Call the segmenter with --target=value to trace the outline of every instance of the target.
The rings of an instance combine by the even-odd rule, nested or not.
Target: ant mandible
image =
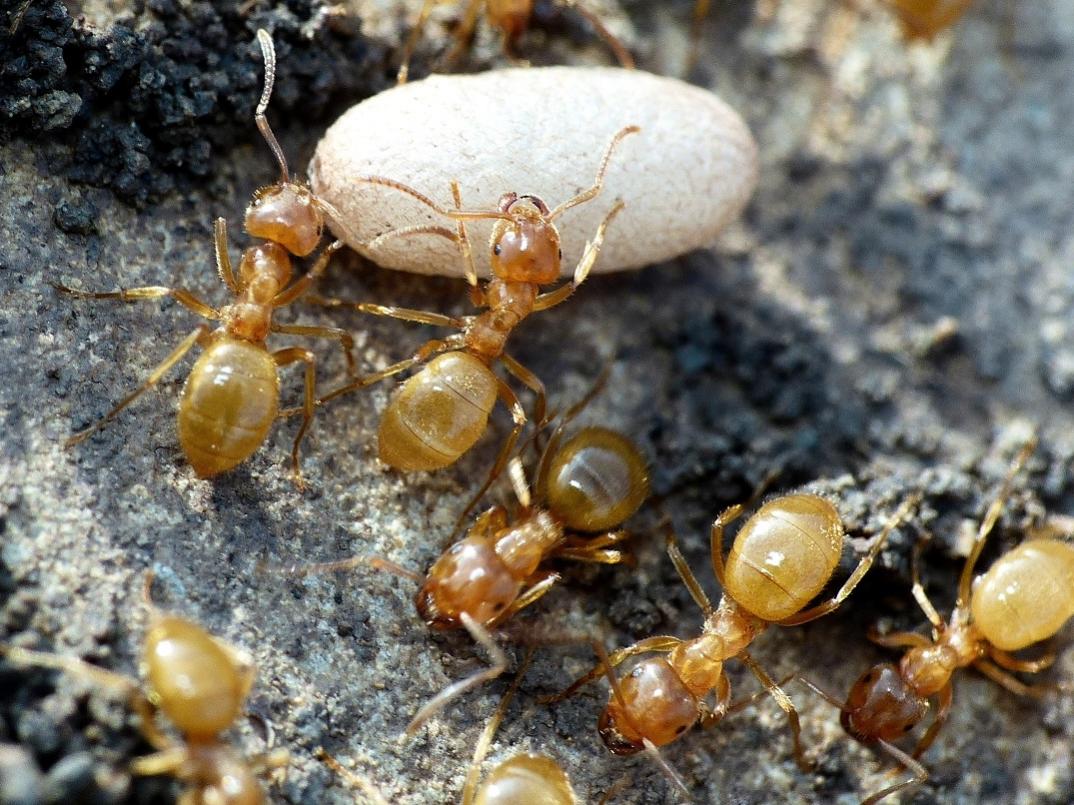
[[[298,299],[324,271],[333,253],[344,245],[335,240],[322,251],[306,274],[293,282],[291,256],[308,257],[320,243],[326,218],[338,219],[331,207],[304,184],[291,179],[286,160],[265,116],[275,77],[275,50],[269,33],[259,29],[257,36],[264,59],[265,77],[263,91],[255,113],[256,124],[280,166],[281,178],[275,184],[259,189],[245,212],[245,231],[266,241],[244,250],[236,277],[228,252],[225,219],[217,218],[213,227],[218,276],[236,298],[232,304],[216,309],[182,288],[151,286],[107,292],[86,292],[56,284],[57,290],[81,299],[113,299],[129,302],[170,297],[196,314],[221,324],[212,332],[207,324],[198,325],[151,373],[148,379],[98,421],[68,438],[67,447],[85,440],[148,390],[152,389],[196,344],[204,349],[184,384],[178,411],[178,438],[184,454],[198,476],[208,478],[235,467],[259,449],[279,411],[279,368],[296,362],[306,365],[303,417],[291,452],[295,481],[302,486],[298,450],[312,420],[316,398],[316,358],[310,350],[291,346],[269,353],[265,342],[270,333],[338,339],[346,356],[349,374],[354,375],[353,339],[345,330],[329,327],[274,323],[273,311]]]
[[[724,592],[717,608],[713,607],[685,560],[670,529],[667,536],[667,551],[680,577],[705,616],[701,636],[688,640],[670,636],[651,637],[616,651],[560,694],[547,698],[547,702],[560,701],[603,674],[613,677],[612,693],[599,721],[599,732],[607,748],[615,754],[630,755],[645,749],[658,758],[657,748],[675,740],[698,722],[706,729],[721,720],[731,709],[731,688],[723,666],[731,658],[742,661],[787,714],[793,737],[795,758],[801,768],[809,768],[801,747],[799,719],[792,701],[746,650],[769,625],[799,625],[833,612],[856,587],[895,528],[916,500],[906,500],[887,522],[869,550],[834,597],[803,610],[825,586],[839,563],[845,534],[839,513],[831,503],[818,495],[798,493],[775,498],[762,505],[739,530],[725,564],[722,553],[724,529],[743,514],[744,506],[734,505],[717,518],[710,529],[712,569]],[[649,657],[636,664],[620,682],[610,671],[632,656],[666,652],[665,657]],[[707,695],[715,694],[715,707],[705,703]]]
[[[608,564],[624,562],[626,557],[614,547],[629,535],[617,528],[637,510],[650,492],[645,459],[635,444],[620,433],[602,427],[588,426],[564,439],[564,428],[590,400],[592,393],[565,413],[541,454],[537,472],[536,498],[532,495],[518,457],[510,462],[509,476],[520,507],[512,518],[503,506],[493,507],[478,517],[464,537],[445,551],[424,577],[378,557],[361,556],[292,570],[299,574],[350,569],[359,565],[370,565],[422,583],[414,599],[419,614],[429,627],[439,630],[465,629],[494,658],[491,666],[446,687],[417,712],[406,731],[412,733],[456,697],[482,683],[499,677],[507,668],[507,657],[490,632],[548,592],[561,576],[541,566],[549,559],[560,558]]]
[[[900,790],[923,783],[929,775],[918,759],[931,746],[950,713],[953,696],[951,677],[960,668],[971,666],[1016,695],[1040,695],[1052,689],[1048,686],[1030,686],[1018,680],[1010,672],[1036,673],[1052,665],[1056,655],[1050,651],[1034,661],[1015,658],[1008,652],[1020,650],[1054,635],[1074,612],[1074,546],[1055,538],[1030,539],[999,558],[986,573],[974,582],[974,568],[1003,511],[1014,478],[1036,447],[1034,439],[1022,447],[982,522],[960,576],[956,604],[946,625],[920,583],[916,550],[914,555],[912,594],[933,627],[931,639],[917,632],[870,633],[869,638],[882,646],[908,649],[898,664],[877,663],[854,683],[845,703],[800,676],[800,681],[841,711],[841,723],[848,734],[865,745],[879,746],[913,775],[866,798],[862,805],[870,805]],[[927,716],[932,696],[938,702],[932,722],[910,755],[893,744]]]
[[[518,43],[529,27],[534,13],[535,0],[468,0],[460,23],[454,35],[456,42],[447,58],[449,63],[454,62],[472,38],[480,14],[483,10],[488,24],[500,32],[502,39],[502,51],[512,59]],[[636,64],[628,49],[608,29],[597,15],[582,6],[575,0],[555,0],[556,4],[573,10],[585,19],[608,45],[621,66],[632,70]],[[404,84],[408,80],[410,60],[420,38],[423,29],[434,8],[445,0],[424,0],[423,6],[404,46],[402,59],[397,75],[397,84]]]
[[[153,616],[153,623],[145,634],[141,664],[145,678],[144,687],[136,680],[75,658],[0,644],[0,655],[18,664],[59,670],[90,679],[101,686],[126,692],[133,710],[138,714],[141,733],[156,751],[131,763],[131,773],[138,776],[172,775],[189,786],[181,802],[216,803],[220,805],[258,805],[266,801],[257,774],[287,764],[285,752],[275,752],[248,760],[240,756],[220,735],[234,724],[254,683],[256,668],[251,658],[243,651],[211,635],[198,624],[177,616],[158,613],[149,597],[154,574],[147,572],[142,595]],[[161,712],[180,734],[178,739],[171,737],[157,725],[157,711]]]
[[[452,239],[459,247],[474,304],[488,309],[476,315],[460,317],[404,308],[310,297],[310,301],[333,307],[344,306],[375,315],[461,330],[456,334],[426,343],[411,357],[338,388],[316,402],[322,403],[424,364],[423,369],[405,381],[391,399],[378,427],[378,450],[381,461],[403,471],[436,470],[450,465],[475,444],[487,428],[488,418],[498,398],[512,413],[514,428],[502,447],[482,492],[503,469],[526,422],[527,417],[512,388],[489,368],[496,361],[536,395],[535,421],[543,421],[546,399],[543,383],[504,349],[511,333],[529,314],[549,309],[567,300],[586,279],[600,252],[608,226],[625,205],[619,199],[599,225],[575,269],[572,280],[545,294],[539,289],[559,279],[562,254],[555,220],[568,210],[599,196],[613,151],[624,138],[640,130],[629,125],[615,134],[605,151],[592,186],[552,209],[538,196],[505,193],[495,210],[462,210],[458,182],[451,184],[456,209],[445,209],[415,189],[394,180],[377,176],[362,177],[361,181],[393,188],[408,194],[456,224],[456,232],[439,226],[417,226],[391,231],[370,242],[371,250],[384,238],[432,234]],[[489,245],[493,278],[483,287],[479,284],[465,221],[495,219]]]

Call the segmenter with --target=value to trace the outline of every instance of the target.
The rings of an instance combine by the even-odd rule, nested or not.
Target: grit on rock
[[[391,84],[406,20],[391,3],[360,2],[369,26],[309,3],[140,2],[114,20],[108,4],[33,0],[0,51],[0,635],[134,674],[147,615],[140,601],[144,570],[156,569],[158,602],[254,653],[260,673],[236,741],[252,755],[270,744],[293,751],[286,780],[270,789],[274,801],[348,803],[357,795],[312,756],[318,745],[351,762],[394,803],[443,803],[457,798],[476,737],[509,682],[507,676],[458,700],[411,741],[399,737],[411,715],[438,689],[487,662],[464,634],[431,635],[413,613],[413,583],[371,570],[294,578],[273,568],[373,552],[422,570],[444,549],[457,514],[483,476],[510,422],[500,410],[489,438],[446,472],[406,479],[377,465],[373,435],[390,387],[350,396],[317,415],[303,458],[308,491],[295,490],[288,461],[296,422],[281,422],[251,461],[212,482],[196,480],[181,458],[174,430],[175,401],[190,360],[103,431],[70,451],[63,439],[109,410],[196,324],[176,303],[113,304],[60,297],[50,282],[98,290],[154,284],[177,285],[222,303],[211,243],[213,217],[226,216],[237,255],[241,212],[254,189],[277,175],[251,119],[262,76],[254,30],[273,30],[280,68],[269,116],[294,166],[306,164],[321,132],[351,104]],[[839,693],[886,653],[864,639],[872,623],[908,630],[924,623],[908,592],[911,545],[929,533],[923,568],[936,603],[950,607],[966,547],[1013,454],[1036,425],[1042,438],[981,567],[1018,541],[1024,525],[1074,510],[1071,469],[1074,452],[1074,157],[1068,123],[1074,116],[1074,0],[1019,4],[979,0],[955,29],[929,46],[906,47],[881,3],[784,2],[718,4],[703,28],[705,57],[691,76],[743,113],[761,146],[761,181],[753,203],[715,248],[633,273],[595,277],[568,303],[521,326],[511,349],[547,383],[555,403],[577,400],[613,355],[609,385],[581,418],[629,432],[651,457],[654,488],[711,595],[706,538],[712,517],[778,469],[772,492],[803,488],[828,495],[839,507],[851,539],[842,574],[897,505],[918,488],[926,501],[839,613],[801,628],[769,631],[753,648],[774,677],[798,670]],[[643,756],[629,761],[606,754],[595,729],[607,690],[600,684],[551,709],[535,704],[591,665],[591,649],[568,638],[598,634],[617,647],[657,633],[696,634],[701,618],[675,575],[650,510],[635,519],[637,568],[579,568],[512,627],[543,641],[490,753],[490,764],[523,749],[553,754],[589,803],[627,773],[633,780],[616,802],[670,802],[666,780]],[[169,780],[129,778],[125,762],[148,751],[129,712],[82,680],[0,664],[0,803],[156,802],[179,791]],[[971,672],[958,681],[952,719],[925,760],[933,777],[905,802],[1062,803],[1074,800],[1074,708],[1067,697],[1020,701]],[[793,686],[807,746],[820,760],[813,776],[796,770],[783,714],[768,700],[666,750],[700,802],[852,802],[886,784],[883,760],[844,737],[833,709]],[[460,283],[383,271],[346,254],[335,260],[321,289],[329,295],[461,314],[468,308]],[[691,1],[608,6],[615,28],[649,70],[679,73],[687,53]],[[385,367],[431,336],[427,328],[298,305],[280,318],[351,327],[362,367]],[[606,50],[568,20],[535,26],[524,48],[535,63],[607,61]],[[448,44],[443,26],[432,25],[412,65],[417,77]],[[482,31],[466,67],[502,64],[497,41]],[[344,375],[338,346],[315,343],[326,383]],[[1051,680],[1074,681],[1068,629]],[[284,371],[283,405],[300,401],[301,373]],[[737,697],[756,690],[742,667],[730,667]]]

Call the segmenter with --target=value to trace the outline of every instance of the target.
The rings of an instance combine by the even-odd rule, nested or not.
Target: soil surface
[[[515,664],[523,641],[541,644],[490,751],[488,765],[525,749],[555,756],[587,803],[625,779],[614,802],[665,803],[677,797],[651,760],[608,755],[595,730],[608,690],[602,682],[551,708],[536,703],[592,666],[591,635],[619,647],[654,634],[696,635],[702,619],[664,552],[659,520],[671,516],[687,557],[712,597],[719,593],[708,564],[708,524],[774,474],[768,493],[807,488],[832,498],[850,536],[836,581],[843,579],[894,509],[916,490],[923,502],[842,610],[814,624],[762,634],[752,654],[776,678],[798,670],[841,696],[868,665],[897,656],[866,641],[867,628],[922,629],[925,620],[910,595],[910,552],[922,537],[925,587],[946,614],[972,536],[1018,449],[1036,430],[1041,445],[1019,477],[982,567],[1050,516],[1074,514],[1074,148],[1074,0],[1020,4],[978,0],[957,27],[930,43],[905,43],[887,8],[875,0],[717,2],[702,26],[702,58],[688,78],[719,93],[749,120],[762,151],[761,186],[745,215],[714,248],[629,274],[595,277],[567,304],[527,321],[513,337],[513,352],[546,382],[555,405],[579,399],[607,364],[611,380],[578,421],[616,426],[636,439],[649,457],[658,502],[632,520],[637,567],[565,568],[565,582],[513,622],[503,641]],[[488,661],[465,634],[431,634],[413,611],[413,582],[371,569],[299,577],[283,567],[373,553],[420,570],[435,560],[510,425],[502,410],[479,446],[446,472],[404,478],[376,461],[375,427],[392,388],[385,383],[319,412],[304,451],[305,491],[292,484],[288,455],[297,423],[281,421],[252,460],[214,481],[197,480],[179,452],[173,419],[190,358],[97,435],[67,450],[63,442],[131,391],[198,322],[171,300],[127,305],[61,296],[52,282],[94,291],[155,284],[184,287],[218,305],[228,300],[213,268],[212,219],[226,216],[237,255],[242,211],[255,188],[275,179],[275,166],[252,121],[262,75],[254,31],[272,30],[280,63],[269,116],[296,171],[305,165],[321,131],[349,105],[391,84],[399,48],[419,3],[360,0],[331,10],[316,3],[32,0],[1,15],[0,74],[0,631],[4,642],[62,653],[133,676],[150,614],[140,596],[145,571],[155,570],[154,601],[253,653],[259,678],[232,739],[248,755],[283,746],[292,753],[285,779],[268,788],[273,802],[336,804],[363,798],[313,756],[323,746],[369,779],[391,804],[457,801],[476,738],[509,684],[510,674],[460,698],[411,740],[400,736],[412,714],[437,691]],[[174,781],[130,777],[127,762],[150,751],[125,705],[82,678],[0,662],[0,804],[162,802],[179,796]],[[663,751],[699,803],[852,802],[889,784],[887,760],[843,735],[835,709],[791,683],[814,772],[798,771],[783,712],[765,699],[707,732],[694,730]],[[1074,709],[1068,694],[1023,700],[969,670],[958,677],[952,718],[924,760],[932,777],[902,802],[1059,803],[1074,801]],[[689,48],[691,2],[595,2],[647,70],[682,75]],[[460,314],[468,309],[462,284],[389,272],[341,253],[320,289],[330,295]],[[354,331],[363,372],[403,358],[430,336],[431,329],[298,304],[278,320],[343,325]],[[572,13],[543,5],[519,53],[535,63],[608,63],[608,51]],[[457,9],[440,7],[413,61],[418,78],[448,49]],[[505,64],[495,37],[482,27],[460,70]],[[330,385],[345,374],[339,347],[316,341],[320,376]],[[1074,682],[1068,629],[1045,682]],[[737,699],[759,689],[741,664],[727,665]],[[283,370],[283,405],[300,401],[301,372]]]

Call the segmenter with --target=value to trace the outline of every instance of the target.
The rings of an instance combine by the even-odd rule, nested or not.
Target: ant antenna
[[[262,52],[265,71],[263,91],[255,112],[255,123],[276,159],[281,169],[281,179],[283,183],[289,183],[290,179],[286,158],[269,124],[265,115],[274,85],[276,66],[276,59],[274,45],[269,33],[263,29],[258,29],[257,36]]]

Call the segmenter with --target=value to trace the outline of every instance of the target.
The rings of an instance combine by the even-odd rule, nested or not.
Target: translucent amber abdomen
[[[1007,651],[1017,650],[1053,636],[1074,612],[1074,546],[1057,540],[1041,539],[1023,543],[997,560],[975,585],[971,598],[971,609],[974,622],[984,637],[997,648]]]
[[[153,692],[155,701],[167,716],[189,740],[206,740],[229,728],[239,713],[246,695],[245,680],[232,655],[198,625],[177,617],[163,617],[149,632],[145,640],[144,659],[147,680]]]
[[[449,466],[471,447],[483,434],[497,397],[497,378],[482,361],[465,352],[449,352],[434,358],[417,374],[409,378],[394,395],[382,417],[378,434],[380,459],[394,468],[406,471],[433,470]]]
[[[843,528],[838,512],[830,502],[816,495],[795,494],[774,499],[763,505],[747,522],[738,533],[726,564],[726,592],[741,606],[763,620],[776,621],[796,613],[825,587],[838,563],[843,545]]]
[[[476,805],[573,805],[577,802],[567,775],[551,758],[529,754],[521,754],[504,761],[488,775],[475,800]]]
[[[270,354],[261,347],[245,341],[224,337],[208,347],[195,364],[184,387],[179,405],[178,426],[179,440],[184,453],[199,477],[211,477],[234,467],[252,455],[263,443],[276,417],[278,409],[279,382],[276,364]]]

